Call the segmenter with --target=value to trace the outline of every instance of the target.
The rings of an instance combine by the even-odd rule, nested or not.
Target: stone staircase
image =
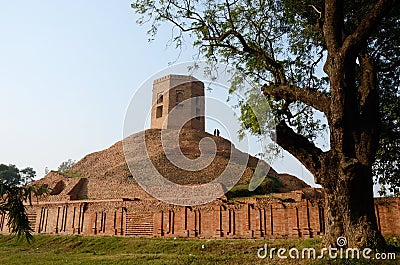
[[[28,220],[29,223],[32,229],[35,229],[36,223],[36,212],[32,212],[34,213],[29,213],[27,214]]]
[[[151,213],[127,213],[126,218],[126,235],[129,236],[153,236],[153,226],[154,228],[153,219],[153,214]]]

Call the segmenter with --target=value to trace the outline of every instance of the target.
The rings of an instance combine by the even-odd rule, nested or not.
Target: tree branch
[[[237,39],[242,47],[243,54],[246,53],[251,54],[258,57],[260,60],[264,60],[267,65],[271,66],[271,69],[267,69],[272,73],[273,73],[277,84],[286,84],[286,78],[282,66],[279,62],[262,50],[256,49],[250,46],[243,35],[234,29],[231,29],[219,35],[215,36],[207,36],[202,39],[206,41],[213,42],[213,46],[217,46],[224,47],[223,43],[228,37],[233,36]],[[236,48],[236,51],[240,51],[240,50]]]
[[[319,19],[323,18],[322,17],[322,12],[318,10],[315,6],[310,4],[311,5],[307,5],[313,8],[315,12],[317,12],[319,16]]]
[[[277,61],[270,57],[266,55],[265,54],[265,53],[255,49],[249,46],[249,45],[242,34],[241,34],[235,30],[231,29],[222,34],[222,35],[214,37],[204,37],[203,40],[210,41],[215,41],[219,43],[223,41],[230,36],[235,36],[243,47],[243,51],[252,54],[261,56],[265,59],[267,63],[276,68],[281,68],[281,66]]]
[[[188,32],[201,29],[205,24],[205,22],[199,14],[191,10],[189,6],[185,7],[180,6],[170,1],[165,9],[157,9],[157,8],[154,10],[160,17],[161,18],[166,20],[170,22],[174,25],[178,27],[182,32]],[[176,8],[182,11],[186,12],[186,18],[193,21],[197,21],[199,24],[199,26],[193,27],[184,27],[182,23],[176,20],[174,20],[174,17],[169,13],[170,5],[172,5]]]
[[[308,88],[301,88],[293,85],[281,86],[270,86],[264,85],[261,89],[264,95],[269,95],[273,96],[277,100],[284,99],[285,101],[290,102],[300,101],[324,113],[328,118],[330,111],[330,97],[318,91],[312,90]]]
[[[334,52],[338,50],[341,45],[342,29],[343,4],[343,0],[330,0],[325,2],[325,9],[324,18],[323,31],[327,46],[329,51]]]
[[[374,29],[379,25],[379,23],[385,15],[387,15],[391,8],[400,2],[397,0],[379,0],[371,10],[368,15],[364,18],[358,26],[356,30],[346,38],[341,49],[343,53],[353,53],[351,54],[357,53],[361,48],[361,46],[371,34]]]
[[[305,137],[296,133],[283,121],[282,121],[277,124],[276,128],[276,132],[277,136],[276,139],[276,143],[295,157],[315,176],[316,176],[321,166],[320,156],[323,152]]]
[[[201,46],[208,47],[218,47],[227,48],[231,50],[232,52],[233,53],[239,55],[243,55],[245,52],[242,50],[237,49],[236,47],[230,44],[219,44],[212,43],[208,44],[205,44]]]

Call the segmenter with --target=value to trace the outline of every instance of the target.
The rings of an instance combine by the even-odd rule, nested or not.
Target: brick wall
[[[156,129],[178,129],[182,127],[191,128],[203,131],[205,130],[205,123],[204,112],[205,108],[204,91],[204,84],[195,78],[190,76],[178,75],[168,75],[155,80],[154,79],[153,88],[151,122],[151,128]],[[192,119],[190,119],[196,112],[201,117]],[[196,100],[194,97],[200,97]]]
[[[169,205],[155,200],[108,200],[86,201],[43,202],[27,207],[29,219],[36,234],[58,234],[71,235],[75,234],[88,235],[108,235],[162,237],[234,238],[307,238],[319,236],[324,234],[324,223],[325,213],[320,200],[311,200],[303,197],[297,200],[284,200],[277,198],[252,199],[232,201],[226,201],[218,200],[201,206],[189,207]],[[400,198],[376,198],[375,203],[375,210],[378,222],[378,226],[383,235],[400,235]],[[8,234],[7,216],[0,214],[0,234]],[[293,198],[296,194],[290,193]]]

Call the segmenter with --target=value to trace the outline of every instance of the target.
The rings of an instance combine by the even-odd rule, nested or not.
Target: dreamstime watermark
[[[138,184],[148,193],[159,200],[170,204],[190,206],[204,204],[221,197],[237,183],[245,172],[249,159],[249,138],[245,134],[241,142],[247,145],[242,152],[231,146],[227,164],[209,183],[181,185],[170,180],[165,174],[165,169],[172,169],[168,176],[173,175],[173,179],[184,178],[192,172],[200,172],[207,169],[218,155],[219,149],[215,138],[206,135],[198,142],[198,151],[191,151],[195,158],[186,156],[182,150],[180,143],[181,132],[188,122],[199,120],[206,118],[214,121],[229,134],[238,131],[231,126],[239,121],[229,121],[227,117],[235,117],[234,109],[227,101],[205,95],[197,95],[183,96],[181,101],[174,106],[168,103],[174,100],[178,101],[178,91],[183,91],[185,84],[198,81],[203,82],[205,87],[211,87],[228,96],[233,83],[237,85],[234,94],[240,102],[252,97],[254,103],[249,102],[248,106],[259,122],[262,138],[257,142],[261,147],[261,152],[266,153],[274,135],[275,125],[266,99],[260,91],[259,86],[248,82],[245,77],[235,69],[223,64],[210,65],[206,62],[198,61],[172,65],[148,78],[136,91],[131,100],[125,116],[122,144],[125,158],[129,169]],[[259,160],[250,182],[249,189],[253,190],[259,186],[266,176],[270,168],[269,163]],[[167,95],[153,89],[153,81],[161,82],[169,76],[170,80],[168,91],[173,91]],[[150,119],[161,118],[155,122],[162,121],[164,116],[168,115],[163,124],[160,133],[145,131],[148,127]],[[159,149],[151,149],[156,137],[160,138],[163,155],[158,153]],[[153,106],[144,103],[144,98],[153,90]],[[202,102],[205,102],[206,108],[214,110],[207,113]],[[169,124],[173,124],[173,129],[168,129]],[[193,111],[186,111],[189,107]]]
[[[264,247],[258,249],[257,256],[261,259],[267,258],[272,259],[276,257],[280,259],[322,259],[327,257],[331,259],[365,259],[388,260],[396,260],[396,253],[373,253],[371,248],[366,248],[362,249],[354,248],[345,248],[347,244],[347,238],[343,237],[338,237],[336,243],[337,247],[330,246],[327,248],[322,248],[319,252],[314,248],[305,248],[299,249],[294,247],[289,249],[285,248],[268,248],[267,244],[264,245]]]

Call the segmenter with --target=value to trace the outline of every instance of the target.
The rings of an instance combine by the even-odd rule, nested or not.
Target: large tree
[[[270,100],[277,119],[277,143],[294,156],[314,175],[316,182],[324,187],[327,218],[325,242],[334,245],[339,236],[347,237],[349,246],[382,246],[386,243],[377,228],[373,196],[373,171],[377,173],[377,180],[390,185],[394,192],[398,191],[399,177],[398,157],[399,145],[399,113],[400,13],[398,0],[360,0],[356,1],[324,0],[230,0],[212,1],[190,0],[138,0],[131,5],[140,16],[139,23],[151,22],[149,33],[154,37],[161,22],[169,21],[174,27],[173,39],[179,47],[184,41],[186,31],[202,54],[212,61],[223,61],[235,66],[260,85],[260,91]],[[315,117],[317,112],[323,113],[329,129],[330,149],[325,152],[315,144],[315,138],[323,127],[323,123]],[[245,112],[241,119],[243,126],[255,133],[259,132],[243,102],[241,109]],[[382,170],[382,166],[389,166],[391,170]]]

